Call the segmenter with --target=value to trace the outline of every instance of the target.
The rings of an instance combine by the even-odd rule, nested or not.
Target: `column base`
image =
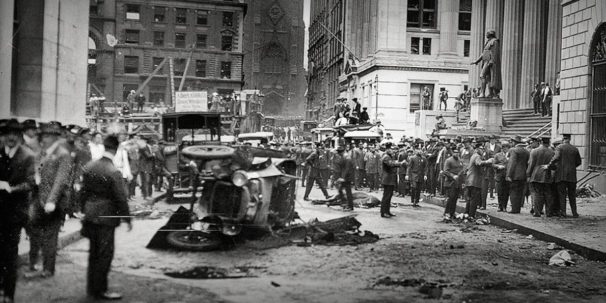
[[[477,121],[477,127],[485,130],[489,132],[500,132],[502,129],[502,109],[503,103],[502,99],[498,98],[483,97],[481,98],[471,98],[471,105],[470,120]]]

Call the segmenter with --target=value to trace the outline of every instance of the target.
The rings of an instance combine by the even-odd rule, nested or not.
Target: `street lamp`
[[[378,98],[379,94],[378,87],[378,73],[375,77],[375,91],[376,95],[375,100],[375,123],[378,119]]]

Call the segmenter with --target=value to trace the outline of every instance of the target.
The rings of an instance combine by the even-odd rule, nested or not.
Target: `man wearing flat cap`
[[[63,131],[60,122],[51,122],[41,127],[41,157],[39,173],[35,181],[38,185],[37,196],[33,201],[31,214],[30,265],[37,264],[39,250],[42,250],[43,262],[43,272],[33,273],[29,277],[36,276],[48,277],[54,275],[59,230],[63,223],[69,204],[68,190],[70,182],[70,174],[72,170],[72,161],[70,153],[60,139]]]
[[[510,140],[515,144],[514,148],[510,149],[509,154],[510,155],[508,164],[506,170],[506,179],[510,184],[510,193],[511,209],[510,213],[520,213],[521,208],[524,201],[524,194],[526,185],[527,177],[526,173],[530,154],[523,143],[521,136],[515,136]]]
[[[531,151],[527,171],[527,175],[529,186],[533,201],[534,208],[533,217],[540,217],[543,212],[543,207],[545,207],[545,212],[547,216],[552,216],[552,210],[553,198],[552,191],[553,175],[548,165],[555,153],[550,147],[550,137],[543,137],[541,140],[541,145]]]
[[[5,137],[3,145],[0,145],[0,288],[3,302],[12,302],[14,298],[18,265],[18,245],[20,240],[21,230],[26,225],[29,201],[29,195],[35,184],[35,160],[32,152],[21,144],[22,137],[21,126],[17,120],[13,119],[0,126],[0,133]]]

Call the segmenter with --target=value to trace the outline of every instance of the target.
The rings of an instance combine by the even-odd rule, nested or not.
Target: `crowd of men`
[[[319,186],[325,197],[330,197],[325,188],[337,186],[345,209],[351,210],[353,206],[351,199],[351,185],[356,191],[366,187],[370,192],[383,188],[381,217],[393,216],[389,210],[392,195],[409,196],[414,206],[418,206],[422,191],[431,196],[441,195],[447,197],[447,204],[444,215],[445,220],[453,220],[457,201],[462,198],[466,201],[466,214],[471,218],[476,217],[476,209],[486,209],[488,197],[498,199],[498,211],[508,211],[515,214],[520,212],[522,207],[529,197],[532,204],[531,213],[536,217],[566,216],[566,200],[568,199],[573,217],[578,217],[576,205],[576,168],[582,163],[578,149],[570,144],[570,135],[565,135],[552,143],[549,137],[522,138],[518,136],[499,142],[495,135],[486,137],[442,139],[433,137],[425,141],[418,138],[403,138],[397,145],[389,141],[376,144],[346,144],[342,139],[337,148],[331,150],[323,143],[311,143],[297,144],[294,148],[281,147],[291,151],[299,166],[298,174],[302,179],[302,185],[306,187],[304,199],[308,200],[314,184]]]
[[[164,165],[162,143],[124,132],[110,135],[94,132],[87,128],[74,125],[63,125],[59,122],[39,123],[33,120],[26,120],[21,123],[15,119],[0,121],[0,292],[4,302],[11,302],[14,297],[17,274],[17,250],[22,228],[26,230],[30,242],[29,269],[25,274],[26,278],[46,278],[55,275],[58,235],[67,216],[80,217],[83,221],[83,234],[91,240],[88,279],[88,294],[95,297],[112,299],[119,298],[119,294],[107,292],[107,276],[113,256],[113,232],[121,221],[119,217],[130,225],[128,201],[134,199],[136,186],[140,188],[144,199],[151,204],[152,190],[160,191],[170,180],[170,175]],[[41,253],[43,268],[36,267]]]

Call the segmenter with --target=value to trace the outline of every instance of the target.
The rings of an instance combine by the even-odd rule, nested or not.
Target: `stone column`
[[[521,73],[522,76],[520,86],[519,104],[518,108],[532,108],[532,101],[530,96],[535,84],[539,83],[544,80],[546,45],[546,23],[547,13],[546,0],[532,0],[530,1],[525,1],[524,10],[523,39],[523,51]]]
[[[486,8],[485,31],[492,30],[496,31],[496,36],[500,39],[502,38],[503,30],[504,5],[503,0],[487,0]]]
[[[459,1],[445,0],[441,0],[438,5],[439,9],[440,23],[440,41],[439,56],[457,56],[457,41],[458,25],[459,5]]]
[[[470,52],[470,56],[471,60],[476,60],[481,55],[484,43],[484,38],[485,30],[484,32],[485,18],[486,0],[472,0],[472,10],[471,29]],[[470,89],[476,88],[480,86],[480,81],[479,77],[480,73],[480,69],[479,65],[472,65],[469,69],[469,81]]]
[[[11,92],[12,70],[13,36],[14,6],[14,0],[4,0],[0,2],[0,118],[9,118],[11,115]]]
[[[502,44],[502,73],[503,87],[501,95],[504,103],[504,108],[509,109],[519,108],[519,99],[521,71],[523,36],[523,18],[524,0],[505,0],[504,5],[504,18]]]
[[[545,77],[545,82],[549,83],[550,87],[554,89],[557,76],[561,68],[561,54],[562,32],[562,7],[559,0],[549,0],[549,8],[548,12],[546,48]]]
[[[407,10],[408,0],[378,0],[378,11],[377,46],[377,50],[389,50],[410,51],[407,48]],[[357,3],[359,1],[351,1]]]

